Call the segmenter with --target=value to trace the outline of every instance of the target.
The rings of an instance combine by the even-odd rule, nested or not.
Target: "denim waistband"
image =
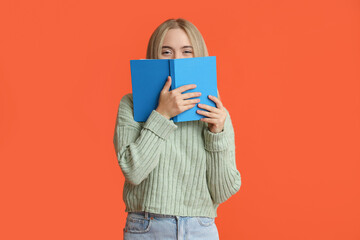
[[[145,212],[147,211],[142,211],[140,212],[128,212],[129,214],[131,213],[140,215],[147,219],[149,217],[167,218],[175,218],[179,216],[172,215],[168,215],[155,213]]]

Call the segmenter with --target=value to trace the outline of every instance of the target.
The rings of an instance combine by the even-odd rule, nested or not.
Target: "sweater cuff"
[[[169,120],[155,110],[153,110],[151,114],[149,116],[143,127],[144,128],[148,129],[155,133],[155,134],[161,138],[166,139],[170,133],[171,134],[175,129],[176,131],[177,127],[172,120]]]
[[[211,132],[208,128],[205,128],[204,131],[205,145],[205,149],[208,151],[216,152],[219,151],[223,151],[227,149],[229,145],[227,134],[224,129],[222,132],[216,133]]]

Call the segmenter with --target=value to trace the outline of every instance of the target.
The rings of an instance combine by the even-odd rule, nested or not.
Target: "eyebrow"
[[[172,47],[168,46],[162,46],[162,48],[168,48],[172,49]],[[194,48],[191,46],[184,46],[181,48]]]

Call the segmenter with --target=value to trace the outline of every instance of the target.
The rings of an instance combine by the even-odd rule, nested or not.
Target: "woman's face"
[[[183,29],[179,28],[175,29],[170,29],[166,34],[163,43],[161,51],[161,55],[158,57],[161,59],[167,59],[186,58],[190,58],[194,57],[193,50],[193,48],[188,37],[186,33]]]

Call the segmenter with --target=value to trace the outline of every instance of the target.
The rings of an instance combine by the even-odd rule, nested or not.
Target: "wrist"
[[[169,120],[170,120],[171,117],[170,117],[163,112],[158,108],[154,110],[156,111],[163,116]]]
[[[224,127],[220,128],[216,128],[218,129],[214,128],[208,127],[208,130],[213,133],[215,133],[213,134],[219,133],[224,131]]]

